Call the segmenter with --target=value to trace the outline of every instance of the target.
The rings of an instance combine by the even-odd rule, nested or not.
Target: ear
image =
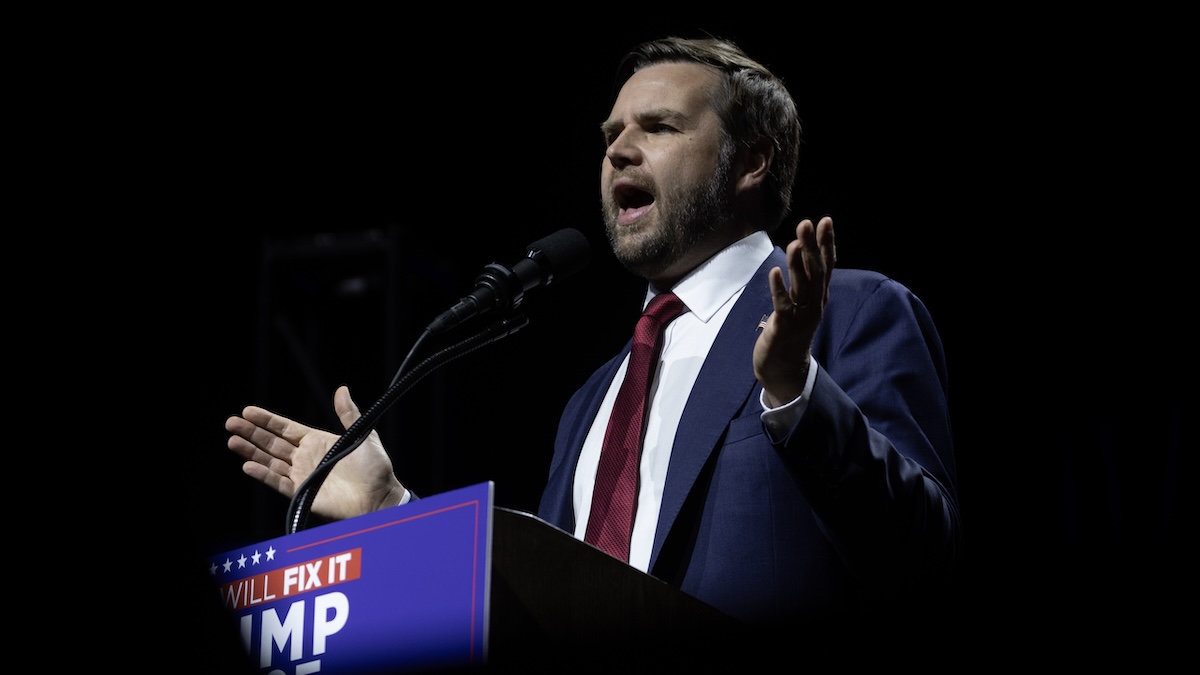
[[[774,152],[774,145],[769,138],[760,138],[750,147],[740,151],[740,157],[737,162],[738,171],[736,185],[736,192],[742,192],[760,187],[770,170]]]

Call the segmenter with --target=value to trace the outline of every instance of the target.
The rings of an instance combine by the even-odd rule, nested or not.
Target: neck
[[[646,279],[655,290],[663,291],[670,290],[681,280],[714,256],[730,246],[758,231],[758,228],[742,229],[731,229],[713,234],[694,245],[678,260],[658,274]]]

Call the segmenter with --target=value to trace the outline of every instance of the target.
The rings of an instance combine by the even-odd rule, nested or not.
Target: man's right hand
[[[247,406],[240,416],[230,416],[224,427],[231,433],[227,448],[244,459],[243,472],[290,499],[338,439],[336,434],[306,426],[288,418],[255,406]],[[349,518],[399,504],[407,491],[395,476],[392,463],[376,432],[372,431],[366,440],[348,455],[342,458],[326,478],[312,503],[312,514],[331,520]],[[340,386],[334,394],[334,408],[343,426],[348,429],[361,415],[346,386]]]

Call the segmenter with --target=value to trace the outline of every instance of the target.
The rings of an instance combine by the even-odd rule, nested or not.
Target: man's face
[[[608,119],[601,125],[607,147],[601,170],[601,196],[608,238],[616,256],[630,270],[646,278],[672,283],[720,248],[702,245],[713,231],[729,220],[732,199],[727,158],[722,158],[721,122],[711,103],[720,77],[713,68],[691,62],[653,65],[635,73],[622,87]]]

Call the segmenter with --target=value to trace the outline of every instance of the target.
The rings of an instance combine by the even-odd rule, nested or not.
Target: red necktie
[[[625,377],[618,393],[605,435],[595,483],[585,541],[624,561],[628,562],[633,519],[638,489],[638,478],[645,412],[652,373],[657,365],[663,328],[686,308],[674,293],[663,293],[654,297],[637,323]]]

